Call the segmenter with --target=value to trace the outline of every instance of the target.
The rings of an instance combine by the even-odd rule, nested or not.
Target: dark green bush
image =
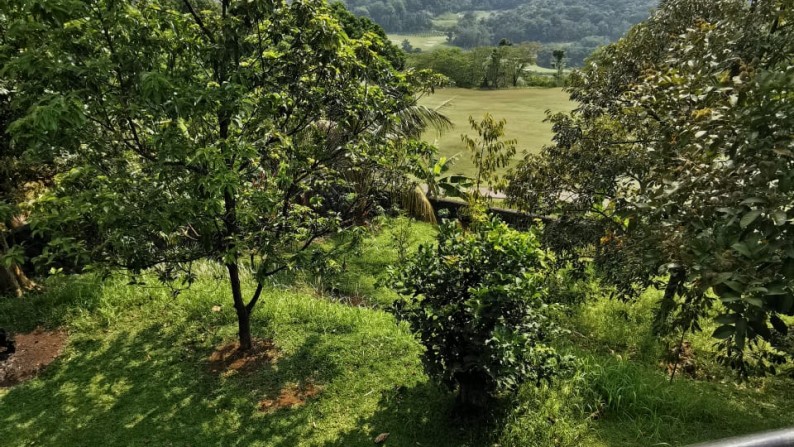
[[[549,341],[561,331],[552,317],[559,305],[551,304],[545,278],[549,255],[541,249],[535,232],[517,232],[496,219],[476,222],[467,232],[453,222],[441,225],[436,245],[422,245],[412,259],[392,271],[394,283],[403,297],[395,306],[398,317],[408,322],[426,348],[425,359],[427,371],[451,389],[457,389],[460,409],[476,411],[486,406],[490,398],[500,391],[515,390],[519,384],[527,381],[538,383],[553,378],[569,362],[549,346]]]

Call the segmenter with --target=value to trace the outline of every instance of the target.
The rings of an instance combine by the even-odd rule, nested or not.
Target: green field
[[[447,37],[444,35],[440,35],[432,33],[418,34],[390,34],[386,35],[393,43],[399,47],[401,47],[402,42],[407,39],[412,46],[412,47],[420,49],[423,51],[429,51],[433,49],[447,44]]]
[[[469,115],[479,120],[487,112],[492,114],[497,119],[505,118],[507,122],[506,129],[506,138],[516,139],[518,143],[518,158],[522,156],[523,151],[538,152],[542,146],[550,143],[552,135],[551,125],[544,122],[547,110],[554,112],[569,111],[573,106],[566,93],[559,89],[536,89],[532,88],[489,91],[453,88],[436,90],[436,94],[422,99],[422,104],[431,107],[438,107],[446,101],[450,101],[441,111],[453,121],[454,127],[440,136],[434,131],[429,131],[424,134],[424,140],[437,143],[442,154],[449,157],[459,152],[463,155],[453,169],[454,172],[470,175],[474,174],[474,167],[466,153],[462,153],[465,149],[461,139],[461,134],[473,135],[468,122]]]

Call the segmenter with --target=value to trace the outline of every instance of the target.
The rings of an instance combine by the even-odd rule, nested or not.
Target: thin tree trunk
[[[225,265],[229,272],[230,281],[235,309],[237,314],[238,322],[239,349],[242,351],[248,351],[252,349],[252,341],[250,327],[250,312],[245,303],[242,294],[241,284],[239,274],[239,268],[236,262]]]
[[[653,324],[653,332],[657,335],[663,335],[667,323],[667,319],[675,308],[675,297],[678,293],[679,289],[686,279],[686,271],[682,266],[671,270],[670,277],[666,286],[664,295],[657,310]]]
[[[36,289],[38,285],[27,277],[23,270],[16,264],[12,264],[8,267],[0,266],[0,294],[10,292],[18,296],[22,296],[25,292]],[[4,235],[0,234],[0,253],[7,253],[10,249]]]

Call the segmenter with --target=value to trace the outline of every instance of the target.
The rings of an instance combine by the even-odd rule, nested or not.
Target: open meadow
[[[444,34],[431,33],[409,34],[400,34],[390,33],[388,36],[392,43],[400,47],[404,40],[408,40],[413,48],[421,49],[423,51],[429,51],[439,47],[447,45],[447,38]]]
[[[506,119],[506,139],[517,139],[518,153],[515,158],[521,158],[524,151],[532,153],[537,152],[545,145],[551,142],[552,132],[550,123],[544,122],[547,109],[553,113],[571,110],[573,106],[566,93],[559,88],[532,88],[497,90],[480,90],[453,88],[437,89],[435,94],[423,99],[421,103],[434,108],[446,103],[441,110],[454,123],[454,128],[440,135],[434,131],[428,131],[422,136],[426,141],[437,144],[442,155],[449,157],[458,153],[462,155],[451,171],[468,175],[474,175],[474,167],[461,140],[461,134],[477,135],[471,130],[468,120],[471,116],[480,121],[485,113],[490,113],[497,119]]]

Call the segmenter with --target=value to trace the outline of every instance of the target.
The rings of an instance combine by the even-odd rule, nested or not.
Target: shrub
[[[561,331],[552,317],[559,305],[550,304],[550,295],[544,278],[548,254],[542,250],[535,232],[519,232],[511,229],[497,219],[477,221],[467,232],[452,222],[441,224],[436,245],[422,245],[416,254],[405,263],[392,271],[392,279],[402,298],[394,305],[398,317],[408,322],[426,348],[425,363],[429,373],[451,389],[456,389],[459,409],[468,412],[481,410],[497,392],[517,389],[519,384],[529,381],[539,384],[554,377],[568,362],[547,343]]]

